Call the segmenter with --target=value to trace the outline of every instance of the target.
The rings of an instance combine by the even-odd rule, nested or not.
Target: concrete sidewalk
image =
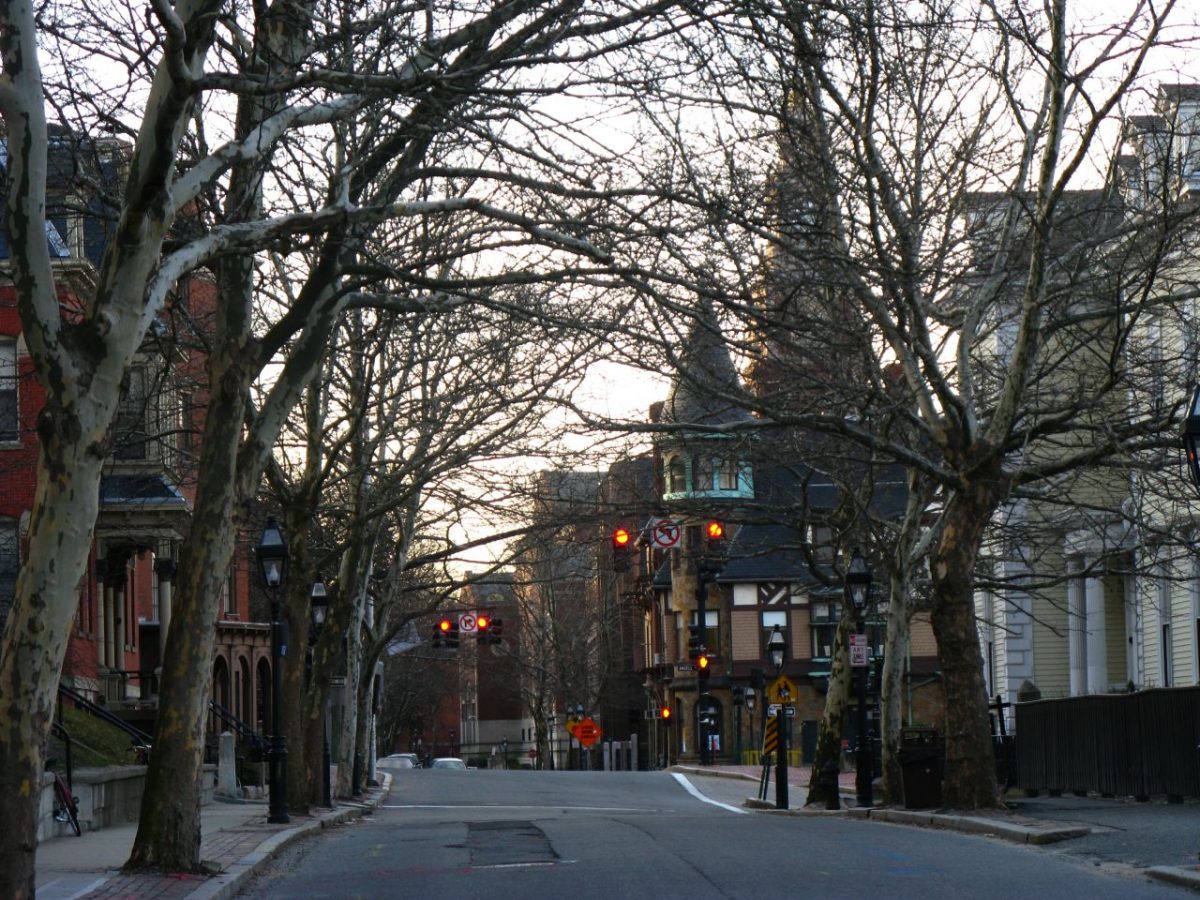
[[[121,873],[120,868],[128,858],[137,829],[136,822],[84,833],[82,837],[69,836],[50,839],[39,844],[36,859],[36,887],[38,900],[111,900],[131,898],[142,900],[213,900],[228,897],[284,846],[308,832],[364,815],[377,807],[386,797],[392,777],[380,771],[380,786],[367,789],[360,800],[340,802],[334,809],[315,809],[311,816],[295,817],[287,824],[267,823],[267,801],[217,802],[201,807],[201,860],[212,865],[218,874],[210,876],[179,873]]]
[[[1125,847],[1135,842],[1156,847],[1162,856],[1132,863],[1151,877],[1200,892],[1200,865],[1178,865],[1180,859],[1196,860],[1200,844],[1200,805],[1138,803],[1128,799],[1070,796],[1036,799],[1012,798],[1008,808],[982,811],[920,810],[884,807],[856,808],[854,771],[842,772],[839,779],[842,810],[830,811],[820,807],[805,809],[810,767],[789,768],[789,809],[775,810],[773,779],[765,802],[757,798],[760,768],[741,766],[675,766],[672,770],[684,773],[706,794],[726,803],[740,805],[774,815],[805,816],[844,816],[902,825],[952,830],[1026,844],[1043,845],[1072,840],[1082,841],[1096,836],[1087,852],[1104,858],[1106,836],[1118,835]],[[1175,864],[1152,864],[1170,857]]]

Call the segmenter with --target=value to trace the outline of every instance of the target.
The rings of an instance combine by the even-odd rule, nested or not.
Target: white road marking
[[[572,812],[661,812],[662,810],[651,808],[647,806],[519,806],[500,803],[484,803],[471,805],[450,803],[385,803],[379,809],[517,809],[568,810]]]
[[[749,814],[748,810],[740,808],[714,800],[706,796],[702,793],[681,773],[673,773],[673,777],[687,790],[689,794],[702,801],[732,812],[740,814]]]

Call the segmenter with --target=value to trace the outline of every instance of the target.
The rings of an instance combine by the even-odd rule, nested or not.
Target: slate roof
[[[703,305],[683,345],[684,352],[677,375],[663,409],[662,420],[667,423],[703,426],[720,426],[752,422],[753,418],[744,407],[725,398],[742,396],[744,390],[711,307]]]
[[[101,507],[128,506],[132,505],[161,507],[190,508],[187,499],[161,475],[153,474],[102,475],[99,496]]]

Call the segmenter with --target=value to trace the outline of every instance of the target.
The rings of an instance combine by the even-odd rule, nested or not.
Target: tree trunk
[[[882,761],[883,797],[887,803],[897,804],[903,802],[902,775],[898,757],[900,731],[903,724],[903,702],[905,657],[910,637],[910,603],[907,587],[907,566],[905,560],[899,570],[894,569],[890,578],[890,597],[882,675],[881,702]]]
[[[91,441],[83,440],[63,445],[43,446],[34,511],[29,530],[26,557],[17,581],[15,597],[0,646],[0,736],[0,796],[6,797],[5,840],[0,841],[0,897],[12,898],[34,897],[36,836],[46,741],[54,710],[61,669],[79,599],[78,584],[85,574],[98,503],[101,461],[91,450]]]
[[[824,805],[832,796],[822,784],[820,777],[825,766],[831,762],[840,773],[842,765],[843,725],[851,694],[852,676],[848,654],[848,635],[852,626],[852,617],[843,609],[836,635],[824,712],[819,728],[817,744],[811,771],[806,805]],[[835,780],[832,790],[836,792],[838,788]]]
[[[237,459],[247,393],[246,366],[238,366],[230,353],[215,355],[210,361],[212,392],[201,449],[197,497],[188,538],[182,543],[177,593],[164,656],[158,718],[135,841],[125,868],[193,872],[201,870],[199,796],[219,597],[234,551]]]
[[[975,615],[973,573],[984,531],[995,509],[993,488],[988,486],[986,476],[981,476],[981,483],[951,495],[944,516],[944,527],[934,554],[932,567],[934,603],[932,620],[945,693],[945,765],[942,802],[949,808],[967,809],[995,807],[998,803],[994,755],[990,734],[988,702],[983,677],[983,664]]]

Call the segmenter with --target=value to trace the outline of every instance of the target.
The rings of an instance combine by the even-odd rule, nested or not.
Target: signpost
[[[798,696],[798,690],[794,682],[784,675],[778,675],[767,688],[767,699],[769,703],[785,705],[793,702]]]
[[[652,523],[650,531],[651,541],[658,549],[669,549],[678,545],[680,541],[682,532],[681,526],[677,522],[658,520]]]
[[[864,633],[852,633],[849,635],[850,665],[853,668],[866,668],[869,664],[869,649],[868,636]]]
[[[598,724],[590,717],[585,717],[574,724],[572,732],[575,737],[585,749],[590,749],[602,736],[602,730]]]

